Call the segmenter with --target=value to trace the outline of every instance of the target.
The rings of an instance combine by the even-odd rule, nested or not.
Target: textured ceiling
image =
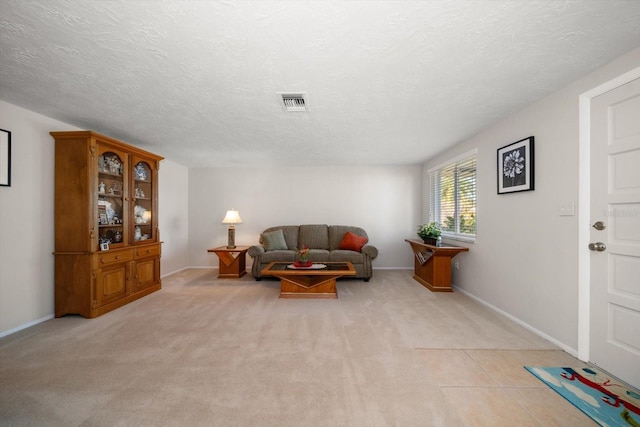
[[[289,165],[386,165],[419,163],[640,45],[640,0],[543,0],[321,1],[220,1],[0,0],[0,99],[81,128],[94,130],[149,149],[186,166]],[[287,113],[282,109],[277,92],[306,92],[310,113]]]

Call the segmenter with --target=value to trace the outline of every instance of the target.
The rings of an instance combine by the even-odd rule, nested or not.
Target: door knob
[[[603,230],[607,227],[606,226],[603,221],[597,221],[591,226],[595,229],[599,231]]]
[[[596,251],[601,252],[606,250],[606,246],[604,243],[600,242],[595,242],[597,243],[589,243],[588,248],[592,251]]]

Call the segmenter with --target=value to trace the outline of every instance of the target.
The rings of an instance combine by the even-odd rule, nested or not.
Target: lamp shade
[[[243,222],[237,210],[228,210],[225,217],[222,222],[222,223],[227,224],[239,224]]]

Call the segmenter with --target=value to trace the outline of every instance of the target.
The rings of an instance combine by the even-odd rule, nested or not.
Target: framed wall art
[[[530,191],[534,190],[534,136],[529,137],[497,149],[497,193],[502,194],[525,191]]]
[[[10,186],[11,182],[11,132],[1,129],[0,130],[0,186]]]

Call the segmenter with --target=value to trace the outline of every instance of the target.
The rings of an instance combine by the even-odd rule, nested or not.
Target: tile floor
[[[558,350],[528,350],[420,349],[421,357],[449,403],[456,409],[465,426],[556,426],[561,427],[598,425],[588,417],[526,370],[523,366],[587,366],[565,352]]]

